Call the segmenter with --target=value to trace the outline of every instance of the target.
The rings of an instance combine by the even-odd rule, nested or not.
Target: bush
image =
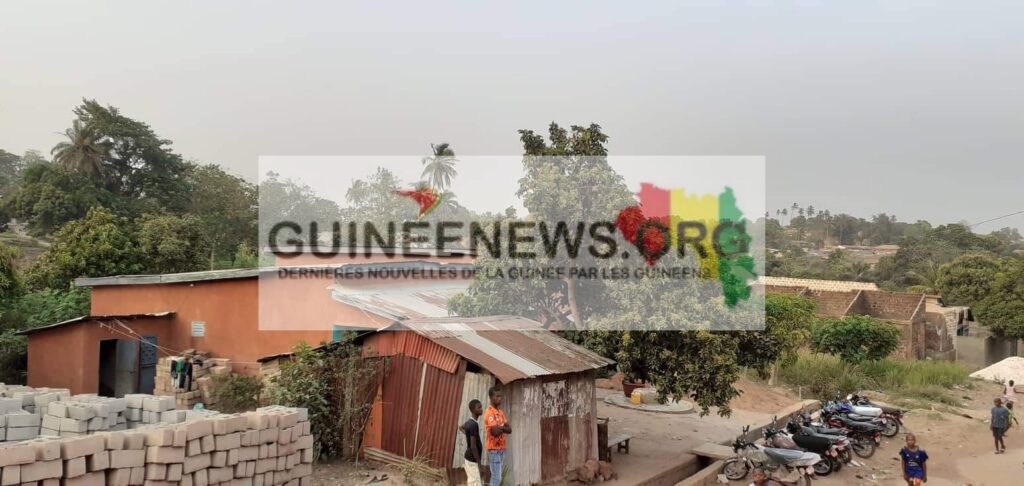
[[[376,393],[381,362],[375,358],[367,359],[362,356],[361,349],[349,341],[330,343],[315,350],[302,341],[294,347],[292,360],[282,363],[280,375],[272,379],[271,396],[274,403],[287,406],[307,408],[315,443],[314,449],[317,459],[339,456],[347,458],[355,457],[359,450],[362,433],[368,421],[373,399]]]
[[[235,374],[215,375],[213,379],[213,388],[212,393],[219,412],[234,413],[253,410],[259,406],[259,398],[263,391],[263,383],[259,378],[251,376]]]
[[[858,364],[862,362],[880,360],[890,355],[899,346],[900,334],[899,328],[889,323],[866,316],[848,316],[838,320],[828,320],[822,325],[814,329],[811,338],[811,346],[814,351],[836,355],[849,364]]]
[[[969,382],[969,370],[955,362],[901,359],[889,358],[871,362],[865,362],[855,366],[845,362],[836,356],[804,353],[794,362],[781,368],[778,376],[787,384],[801,387],[804,395],[826,400],[864,389],[872,389],[907,397],[925,398],[933,401],[951,403],[947,390],[955,386],[963,386]]]

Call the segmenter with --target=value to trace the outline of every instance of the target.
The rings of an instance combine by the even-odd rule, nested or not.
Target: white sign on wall
[[[205,321],[191,321],[191,337],[205,337],[205,325],[206,325]]]

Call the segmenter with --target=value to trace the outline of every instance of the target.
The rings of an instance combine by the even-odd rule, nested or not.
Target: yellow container
[[[642,398],[641,389],[637,389],[632,392],[632,393],[630,397],[630,402],[635,405],[638,405],[642,403]]]

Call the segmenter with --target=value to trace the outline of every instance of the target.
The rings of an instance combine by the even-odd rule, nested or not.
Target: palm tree
[[[453,150],[448,143],[441,143],[439,144],[431,144],[433,155],[422,159],[424,170],[421,176],[427,179],[431,186],[439,191],[443,191],[451,185],[452,178],[458,174],[455,168],[456,157]]]
[[[111,148],[108,142],[104,141],[102,136],[88,125],[79,120],[75,120],[72,127],[66,130],[64,134],[68,139],[57,144],[51,151],[55,162],[62,167],[84,173],[91,177],[98,178],[102,175],[104,162],[110,154]]]

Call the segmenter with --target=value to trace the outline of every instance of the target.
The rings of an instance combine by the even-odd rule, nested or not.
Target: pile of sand
[[[1013,380],[1018,384],[1024,384],[1024,357],[1009,357],[1001,361],[971,374],[971,377],[1004,383],[1008,380]]]

